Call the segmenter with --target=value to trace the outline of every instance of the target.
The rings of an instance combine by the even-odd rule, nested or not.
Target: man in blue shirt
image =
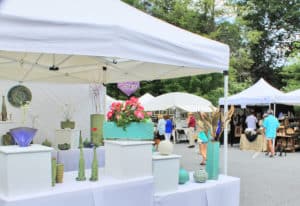
[[[263,124],[266,140],[267,138],[267,144],[268,152],[272,152],[271,153],[270,157],[274,157],[275,151],[274,153],[274,148],[272,142],[273,141],[275,140],[277,133],[277,129],[279,126],[280,125],[278,120],[277,119],[273,114],[273,112],[272,110],[268,110],[268,116],[263,120]]]

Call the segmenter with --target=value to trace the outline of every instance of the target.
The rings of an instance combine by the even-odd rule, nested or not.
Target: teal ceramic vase
[[[219,157],[220,149],[219,151],[220,143],[217,141],[210,141],[208,142],[207,153],[206,170],[208,174],[208,179],[211,180],[211,179],[216,180],[218,179],[219,171]]]
[[[195,171],[193,174],[194,181],[199,183],[203,183],[208,179],[208,175],[206,171],[204,171],[206,170],[202,168],[200,169]]]
[[[179,173],[179,184],[184,184],[189,181],[189,174],[184,168],[180,168]]]

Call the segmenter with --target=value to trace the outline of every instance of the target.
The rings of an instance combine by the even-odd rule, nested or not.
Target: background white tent
[[[155,98],[154,96],[148,93],[146,93],[140,97],[139,98],[139,102],[143,105],[144,105],[148,102]]]
[[[228,97],[227,102],[230,105],[239,105],[243,106],[250,105],[268,105],[272,103],[276,103],[277,98],[282,95],[285,94],[272,86],[268,83],[262,78],[260,80],[255,83],[255,84],[239,93],[236,94]],[[219,104],[222,105],[224,104],[224,98],[220,98],[219,100]]]
[[[278,97],[276,101],[276,103],[278,103],[290,105],[300,105],[300,89],[297,89],[297,90],[289,92],[283,95]]]
[[[0,5],[0,78],[14,80],[23,82],[28,81],[37,81],[81,83],[99,82],[112,83],[133,80],[147,80],[173,78],[213,72],[221,72],[228,69],[229,55],[229,49],[227,45],[202,37],[164,22],[134,8],[118,0],[77,0],[76,4],[71,0],[28,0],[24,1],[14,0],[1,0]]]
[[[173,93],[168,93],[160,95],[149,101],[144,105],[145,110],[148,111],[155,111],[171,109],[175,108],[179,108],[185,111],[190,112],[211,112],[214,108],[214,107],[211,102],[201,97],[192,94],[179,92],[171,92]]]

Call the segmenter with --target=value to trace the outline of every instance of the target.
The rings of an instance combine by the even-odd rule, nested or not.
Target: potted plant
[[[139,103],[137,98],[131,97],[130,99],[122,103],[120,102],[113,102],[110,108],[110,110],[107,114],[107,121],[103,125],[103,134],[104,138],[131,139],[137,140],[146,139],[153,139],[153,124],[151,121],[151,112],[145,112],[143,106]]]
[[[65,129],[67,128],[74,129],[75,127],[75,121],[72,121],[73,115],[75,111],[74,107],[70,104],[64,104],[62,109],[63,111],[63,115],[65,120],[60,122],[62,123],[60,124],[61,128],[61,129]]]

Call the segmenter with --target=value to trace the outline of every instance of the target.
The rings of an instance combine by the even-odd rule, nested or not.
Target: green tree
[[[238,6],[238,15],[244,26],[242,27],[246,43],[250,50],[251,58],[255,61],[251,67],[251,74],[253,79],[257,80],[261,77],[265,78],[267,81],[275,83],[278,86],[280,86],[280,79],[278,75],[279,71],[283,64],[285,58],[289,53],[293,35],[300,27],[300,4],[299,0],[269,0],[265,1],[257,0],[238,0],[233,3]]]

